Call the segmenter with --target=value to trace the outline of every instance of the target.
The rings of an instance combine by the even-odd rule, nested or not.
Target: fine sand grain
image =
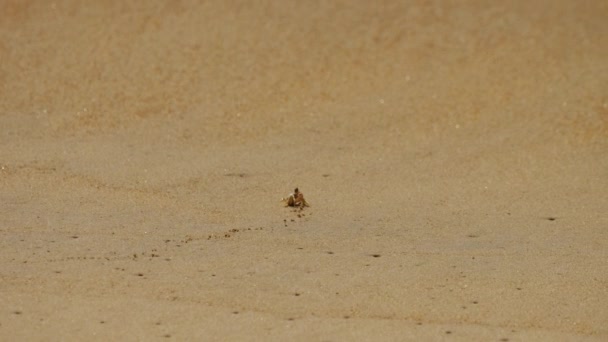
[[[160,1],[45,1],[1,0],[0,13],[0,341],[73,340],[277,340],[326,341],[379,340],[513,341],[608,340],[608,1]],[[279,201],[298,186],[311,206],[303,209],[287,208]]]

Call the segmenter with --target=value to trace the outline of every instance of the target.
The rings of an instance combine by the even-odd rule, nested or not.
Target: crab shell
[[[287,197],[282,200],[286,202],[286,206],[299,207],[309,206],[308,202],[305,200],[303,194],[300,192],[296,193],[298,194],[292,193]]]

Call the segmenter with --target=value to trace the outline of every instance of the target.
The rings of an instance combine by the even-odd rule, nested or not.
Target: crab
[[[307,207],[310,206],[308,202],[304,199],[303,193],[300,192],[298,188],[295,188],[293,193],[289,194],[289,196],[281,200],[285,202],[285,206],[294,207],[299,207],[301,210],[303,207]]]

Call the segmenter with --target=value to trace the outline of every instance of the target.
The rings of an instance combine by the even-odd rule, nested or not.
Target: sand
[[[608,4],[604,1],[206,1],[39,1],[3,0],[0,11],[0,340],[256,340],[346,341],[363,340],[545,341],[608,340]],[[298,186],[312,206],[301,211],[284,207],[280,200]]]

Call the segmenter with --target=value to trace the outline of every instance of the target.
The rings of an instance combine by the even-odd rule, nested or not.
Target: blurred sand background
[[[0,0],[0,340],[301,340],[305,341],[406,340],[514,341],[523,340],[608,340],[608,1],[73,1]],[[298,214],[279,201],[298,185],[312,206]]]

